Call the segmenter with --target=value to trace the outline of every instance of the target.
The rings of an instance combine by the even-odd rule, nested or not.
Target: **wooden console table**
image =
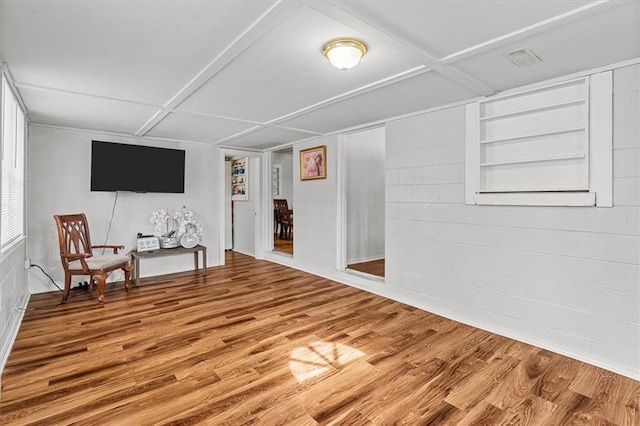
[[[198,271],[199,267],[198,251],[202,253],[202,275],[205,276],[207,268],[207,248],[202,245],[198,245],[192,248],[179,247],[175,248],[159,249],[151,251],[138,252],[134,250],[131,252],[132,262],[134,263],[134,267],[132,279],[136,286],[139,285],[140,273],[140,259],[145,259],[183,254],[193,253],[194,257],[194,270]]]

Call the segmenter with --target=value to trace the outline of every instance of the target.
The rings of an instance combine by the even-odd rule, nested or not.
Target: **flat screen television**
[[[183,150],[144,146],[98,141],[93,140],[92,144],[91,163],[91,191],[121,191],[163,193],[184,193],[185,171],[185,151]]]

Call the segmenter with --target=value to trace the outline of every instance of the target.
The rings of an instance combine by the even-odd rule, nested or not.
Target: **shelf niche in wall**
[[[241,158],[234,158],[232,161],[232,201],[247,201],[249,189],[248,186],[248,157],[243,157]]]

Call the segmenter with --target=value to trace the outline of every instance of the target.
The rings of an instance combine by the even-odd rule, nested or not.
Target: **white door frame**
[[[255,232],[254,243],[255,241],[254,256],[257,260],[264,258],[264,245],[263,238],[264,232],[262,208],[263,204],[262,198],[263,189],[262,166],[264,155],[260,152],[219,147],[219,226],[219,254],[218,265],[225,265],[225,242],[224,238],[225,232],[225,192],[230,189],[226,187],[225,164],[225,157],[248,157],[256,160],[257,167],[250,167],[248,171],[250,181],[252,172],[257,180],[257,185],[250,185],[249,190],[249,197],[255,197]]]

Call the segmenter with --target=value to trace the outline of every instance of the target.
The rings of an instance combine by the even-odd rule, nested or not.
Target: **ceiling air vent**
[[[520,48],[504,54],[510,61],[519,67],[528,66],[537,63],[542,62],[542,59],[532,51],[526,48]]]

